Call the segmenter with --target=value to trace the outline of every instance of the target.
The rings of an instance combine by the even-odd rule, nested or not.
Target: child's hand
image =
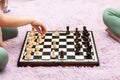
[[[13,47],[13,45],[14,47],[13,42],[9,42],[5,41],[1,43],[0,46],[5,48],[6,47]]]
[[[43,35],[46,33],[46,27],[42,22],[41,20],[37,19],[35,19],[31,24],[37,31]]]

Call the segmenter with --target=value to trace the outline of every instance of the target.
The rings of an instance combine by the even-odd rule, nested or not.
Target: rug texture
[[[62,66],[54,67],[45,67],[41,66],[37,67],[17,67],[17,63],[25,36],[26,32],[31,29],[31,25],[27,25],[17,28],[19,29],[19,33],[17,37],[8,41],[14,41],[14,47],[6,48],[6,49],[9,53],[9,61],[7,65],[4,70],[0,73],[0,80],[120,80],[120,44],[116,41],[107,35],[106,30],[105,32],[106,27],[103,22],[102,15],[103,15],[103,11],[107,8],[111,8],[120,9],[120,0],[9,0],[9,5],[11,8],[11,12],[7,14],[9,14],[21,16],[32,16],[40,19],[46,24],[48,32],[53,30],[57,27],[61,30],[66,30],[66,26],[70,25],[70,30],[75,30],[76,26],[77,27],[81,30],[83,26],[87,26],[87,30],[92,30],[94,35],[96,45],[100,63],[100,66],[94,67],[74,67],[76,66],[70,67],[60,67]]]

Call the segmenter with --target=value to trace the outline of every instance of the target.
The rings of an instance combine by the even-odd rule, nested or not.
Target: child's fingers
[[[43,24],[41,24],[41,28],[44,35],[45,34],[47,30],[45,25]]]
[[[35,29],[41,34],[43,34],[41,28],[40,28],[36,26]]]
[[[46,28],[43,26],[39,26],[37,25],[33,27],[42,35],[44,35],[46,32]]]

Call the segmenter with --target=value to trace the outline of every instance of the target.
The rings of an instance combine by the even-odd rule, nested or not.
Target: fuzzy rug
[[[102,18],[103,12],[106,8],[111,8],[120,9],[120,0],[10,0],[9,3],[10,8],[11,6],[11,11],[9,14],[17,15],[32,16],[39,18],[46,24],[47,28],[48,31],[55,30],[56,27],[59,27],[61,31],[62,30],[66,30],[66,26],[68,25],[70,26],[70,30],[75,30],[75,26],[79,28],[80,31],[85,24],[85,27],[86,25],[88,30],[92,30],[94,35],[96,45],[99,58],[100,62],[100,66],[96,67],[60,67],[62,66],[54,67],[41,67],[43,66],[35,67],[17,67],[17,62],[20,52],[24,39],[26,32],[26,31],[31,30],[31,25],[27,25],[18,28],[19,30],[19,34],[16,38],[9,40],[14,42],[15,47],[7,48],[6,49],[9,53],[9,61],[7,65],[4,70],[0,73],[0,80],[120,80],[120,44],[110,37],[108,35],[105,31],[106,27],[103,22]]]

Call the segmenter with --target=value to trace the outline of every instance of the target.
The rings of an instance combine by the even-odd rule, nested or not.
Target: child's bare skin
[[[8,47],[14,47],[14,46],[13,42],[3,41],[0,46],[1,47],[5,47],[3,48]]]
[[[119,37],[115,35],[107,28],[106,30],[111,37],[117,41],[120,42],[120,37]]]
[[[9,15],[4,13],[4,9],[6,9],[8,2],[8,0],[1,0],[0,3],[0,9],[1,7],[0,14],[0,46],[2,47],[6,47],[13,46],[13,42],[11,42],[3,41],[2,36],[2,32],[1,27],[5,27],[3,26],[7,27],[11,27],[9,26],[14,27],[19,27],[25,25],[31,24],[31,26],[32,26],[40,33],[42,34],[40,35],[44,35],[46,32],[46,27],[40,19],[32,18],[34,17],[24,16],[19,16]]]
[[[33,26],[37,31],[43,35],[46,33],[46,27],[41,20],[34,18],[26,16],[16,16],[4,14],[1,10],[0,13],[0,26],[4,26],[9,27],[10,26],[15,27],[19,27],[24,25],[31,24],[31,26]],[[6,47],[13,46],[12,43],[13,42],[4,42],[2,38],[2,34],[1,27],[0,28],[0,46],[2,47]]]

